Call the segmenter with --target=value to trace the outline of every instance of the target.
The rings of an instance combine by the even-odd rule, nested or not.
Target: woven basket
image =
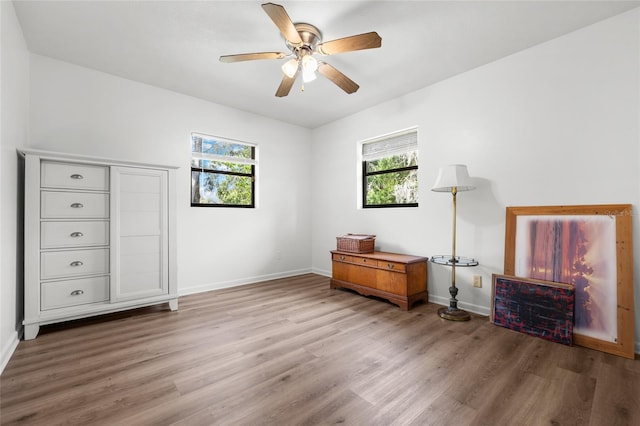
[[[374,252],[375,240],[375,235],[359,234],[349,234],[337,237],[337,249],[340,251],[358,253],[370,253]]]

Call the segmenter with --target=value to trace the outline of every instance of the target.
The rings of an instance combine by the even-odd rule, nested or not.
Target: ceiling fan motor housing
[[[285,39],[286,45],[297,57],[301,56],[300,51],[306,51],[302,55],[315,53],[316,46],[322,42],[322,34],[318,28],[308,23],[296,23],[294,25],[302,41],[302,45],[298,46]]]

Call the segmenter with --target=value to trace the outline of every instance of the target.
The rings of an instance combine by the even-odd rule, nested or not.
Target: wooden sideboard
[[[397,305],[403,310],[411,309],[412,305],[417,301],[427,302],[428,298],[427,285],[427,264],[428,258],[423,257],[383,252],[376,252],[364,254],[346,252],[335,250],[331,251],[332,259],[332,277],[330,281],[330,288],[345,288],[353,290],[362,295],[371,295],[386,299]]]

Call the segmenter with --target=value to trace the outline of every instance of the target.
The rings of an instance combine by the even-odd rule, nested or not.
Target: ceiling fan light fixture
[[[308,54],[304,56],[303,56],[301,60],[301,64],[303,71],[314,72],[316,71],[318,67],[318,62],[312,55]]]
[[[315,72],[318,68],[318,63],[316,59],[310,54],[305,54],[300,60],[301,67],[302,71],[303,82],[308,83],[316,79],[316,74]]]
[[[307,69],[303,68],[302,73],[303,83],[308,83],[316,79],[316,75],[315,71],[311,69]]]
[[[290,59],[290,60],[283,64],[282,69],[283,73],[288,77],[292,79],[298,70],[298,60],[296,59]]]

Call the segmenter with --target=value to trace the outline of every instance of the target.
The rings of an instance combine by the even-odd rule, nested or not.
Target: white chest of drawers
[[[167,302],[172,311],[177,309],[177,292],[175,258],[175,167],[133,163],[39,151],[23,151],[25,174],[24,298],[25,302],[24,339],[34,339],[42,325]]]

